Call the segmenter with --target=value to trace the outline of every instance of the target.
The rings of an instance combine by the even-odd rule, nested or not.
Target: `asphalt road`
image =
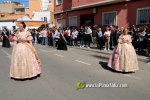
[[[107,61],[103,59],[99,59],[100,54],[95,52],[85,51],[71,48],[67,51],[57,51],[56,49],[45,46],[37,45],[36,43],[35,47],[38,53],[42,63],[42,72],[41,76],[31,80],[26,80],[22,81],[10,79],[9,74],[10,65],[12,48],[4,48],[0,47],[0,100],[150,100],[150,65],[143,62],[139,62],[140,70],[135,73],[131,73],[125,74],[119,73],[112,70],[107,67]],[[102,83],[105,84],[113,83],[122,84],[126,84],[129,86],[126,88],[112,88],[108,87],[94,88],[86,88],[77,90],[75,85],[79,82],[85,82],[88,84]]]

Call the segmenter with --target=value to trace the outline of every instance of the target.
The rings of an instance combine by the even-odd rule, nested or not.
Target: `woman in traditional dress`
[[[25,28],[26,26],[24,22],[21,22],[19,25],[19,29],[16,33],[14,37],[14,45],[12,55],[10,70],[10,76],[11,78],[20,79],[26,79],[35,77],[41,74],[41,64],[39,59],[37,53],[32,44],[32,38],[33,40],[31,33],[27,31],[25,31]]]
[[[2,37],[3,41],[2,42],[2,47],[10,48],[11,47],[9,39],[9,32],[4,28],[2,33]]]
[[[138,63],[136,54],[133,46],[132,45],[131,35],[128,35],[128,30],[126,29],[125,28],[123,34],[119,36],[118,43],[118,44],[115,48],[112,55],[111,56],[109,60],[108,66],[113,69],[117,71],[124,72],[134,72],[139,69],[138,67]]]
[[[58,43],[57,50],[67,50],[67,42],[65,38],[61,32],[60,34],[60,38],[59,36]]]

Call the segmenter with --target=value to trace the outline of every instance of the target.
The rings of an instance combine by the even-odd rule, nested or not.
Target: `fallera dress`
[[[132,43],[131,36],[129,35],[123,35],[119,36],[118,42],[121,43],[117,45],[113,51],[113,52],[109,60],[108,65],[111,68],[117,71],[124,72],[134,72],[139,69],[138,67],[138,63],[136,53],[134,47],[133,48],[131,41]],[[128,42],[123,42],[126,40]]]
[[[17,44],[13,47],[11,63],[10,68],[10,76],[11,78],[20,79],[25,79],[29,78],[36,77],[36,76],[41,74],[41,64],[36,51],[33,46],[34,45],[28,44],[30,43],[26,41],[32,41],[33,38],[32,37],[30,32],[26,31],[18,33],[14,37],[14,41],[17,41]]]

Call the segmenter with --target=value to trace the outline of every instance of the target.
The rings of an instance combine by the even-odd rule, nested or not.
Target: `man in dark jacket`
[[[150,55],[150,31],[149,32],[148,31],[146,35],[147,45],[147,53],[149,57]],[[148,61],[149,63],[150,61],[150,60]]]

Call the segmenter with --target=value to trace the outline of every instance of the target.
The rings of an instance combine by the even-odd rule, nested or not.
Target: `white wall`
[[[48,17],[47,18],[48,23],[50,23],[50,11],[45,11],[43,12],[33,12],[34,16],[32,18],[33,21],[40,21],[44,21],[44,17]],[[43,17],[43,20],[42,19]]]
[[[16,20],[19,21],[32,21],[29,17],[25,16],[23,17],[22,17]]]
[[[38,29],[40,27],[34,27],[30,26],[32,27],[26,27],[25,30],[32,29]],[[20,27],[16,27],[16,29],[18,28]]]
[[[38,29],[40,27],[26,27],[26,30],[31,29]]]
[[[8,28],[6,29],[13,29],[12,25],[13,26],[16,26],[16,22],[0,22],[0,29],[4,28],[2,27],[5,26]]]

